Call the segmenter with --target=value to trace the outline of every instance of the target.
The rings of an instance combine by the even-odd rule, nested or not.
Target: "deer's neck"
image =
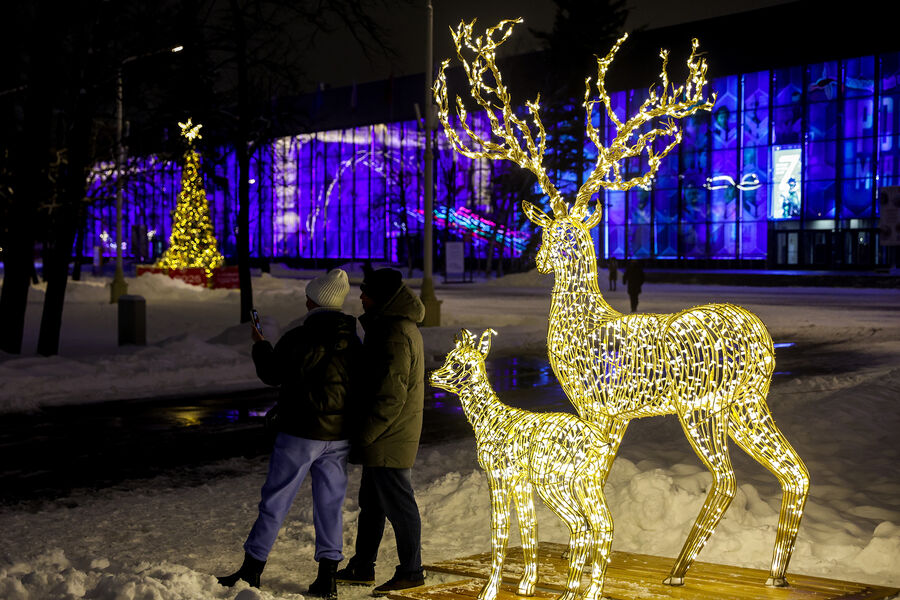
[[[583,256],[573,257],[563,265],[555,270],[555,278],[553,292],[571,292],[593,294],[600,294],[597,279],[597,273],[596,260],[593,253],[593,248],[582,251]]]
[[[505,408],[484,375],[476,379],[460,393],[460,399],[465,415],[475,431],[477,439],[484,428],[497,425],[498,408]]]
[[[549,324],[551,329],[570,329],[574,319],[587,315],[593,320],[619,315],[605,300],[598,287],[596,261],[592,247],[581,257],[574,258],[562,268],[556,270],[553,291],[551,312],[554,317]],[[586,324],[582,321],[580,327]]]

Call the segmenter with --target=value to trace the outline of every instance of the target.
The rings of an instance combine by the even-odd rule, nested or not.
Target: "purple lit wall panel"
[[[848,59],[844,61],[844,97],[870,96],[874,93],[875,83],[875,56],[868,56]]]
[[[752,110],[767,107],[769,102],[770,75],[769,71],[760,71],[742,75],[743,83],[743,106],[745,110]]]
[[[797,66],[774,70],[774,106],[784,106],[798,103],[802,100],[803,78],[803,69]]]
[[[670,257],[674,258],[678,256],[678,246],[677,242],[678,234],[678,225],[668,224],[664,225],[655,225],[655,252],[656,256],[669,258]]]
[[[629,257],[646,258],[652,257],[653,247],[653,232],[650,224],[644,225],[635,225],[630,227],[628,235],[629,243]]]
[[[626,203],[625,192],[607,192],[606,196],[607,208],[607,220],[610,225],[621,225],[625,224],[625,209]]]
[[[691,258],[701,258],[707,256],[706,245],[706,225],[698,222],[697,224],[683,224],[681,227],[681,240],[683,248],[684,256]]]
[[[798,104],[794,106],[780,107],[773,109],[773,143],[778,144],[795,144],[801,141],[802,109]]]
[[[879,144],[879,163],[878,168],[879,180],[879,184],[885,186],[896,185],[900,185],[900,136],[895,135],[880,137]]]
[[[846,218],[868,218],[874,216],[874,207],[873,182],[871,178],[865,179],[851,179],[842,181],[842,188],[841,217]]]
[[[652,206],[650,192],[642,190],[638,188],[634,188],[627,192],[629,223],[634,225],[650,223]]]
[[[870,96],[869,98],[846,100],[844,104],[843,137],[848,138],[867,136],[871,136],[874,132],[875,121],[873,107],[874,109],[874,100]]]
[[[710,205],[709,220],[714,222],[732,220],[736,219],[736,188],[732,187],[713,190],[710,193]]]
[[[740,226],[741,236],[741,256],[744,258],[765,258],[767,253],[767,221],[742,222]]]
[[[609,255],[621,258],[626,257],[625,248],[625,226],[611,226],[608,230],[608,247]]]
[[[843,141],[841,147],[842,151],[841,170],[842,178],[847,179],[872,178],[874,174],[874,162],[875,158],[874,149],[874,138],[859,138],[853,140]]]
[[[679,215],[678,204],[678,194],[677,190],[653,190],[654,219],[656,223],[677,223]]]
[[[814,219],[833,218],[835,213],[836,193],[834,181],[809,181],[806,185],[806,191],[803,199],[804,215],[807,219],[816,220]]]
[[[809,66],[809,83],[807,87],[808,100],[812,102],[837,99],[838,95],[838,86],[840,81],[839,66],[837,61],[830,61],[822,63],[816,63]]]
[[[736,244],[736,222],[728,222],[724,223],[714,223],[709,226],[709,241],[710,253],[713,258],[731,258],[735,256]]]
[[[900,91],[900,52],[893,52],[880,55],[881,67],[881,71],[880,90],[887,93]]]

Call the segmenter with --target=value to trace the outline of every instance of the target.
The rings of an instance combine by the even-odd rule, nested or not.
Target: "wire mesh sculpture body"
[[[444,62],[434,86],[439,118],[453,149],[470,158],[507,159],[532,172],[549,200],[552,217],[525,201],[522,206],[529,219],[544,230],[537,258],[538,271],[555,274],[548,330],[548,356],[555,374],[580,416],[599,425],[612,448],[601,471],[605,479],[630,419],[675,413],[699,458],[713,474],[713,486],[665,583],[680,585],[688,568],[713,532],[735,494],[736,485],[727,445],[728,436],[779,479],[783,495],[768,585],[783,586],[809,486],[809,477],[803,462],[774,423],[765,401],[775,366],[773,343],[763,323],[748,310],[728,304],[710,304],[671,314],[621,315],[605,301],[598,287],[595,249],[589,231],[601,221],[600,207],[588,215],[588,204],[593,194],[604,189],[622,190],[649,185],[662,160],[682,139],[674,120],[712,108],[716,99],[704,97],[707,63],[697,53],[698,42],[694,39],[686,83],[676,88],[667,79],[667,51],[662,51],[661,87],[652,89],[637,113],[623,121],[613,110],[603,80],[624,35],[598,64],[595,99],[591,95],[591,79],[585,81],[586,134],[598,151],[594,170],[578,191],[571,209],[549,178],[542,163],[547,137],[539,113],[539,99],[526,104],[533,126],[515,112],[496,63],[496,48],[508,38],[516,21],[504,21],[473,40],[472,21],[451,32],[469,82],[471,97],[490,121],[490,133],[484,136],[472,128],[460,97],[455,100],[459,125],[472,147],[467,146],[450,122]],[[605,145],[592,120],[595,105],[603,104],[616,130],[616,137]],[[627,179],[623,167],[627,157],[646,160],[647,172]],[[474,55],[470,61],[463,56],[463,49]]]
[[[491,334],[496,332],[488,329],[477,342],[472,332],[462,329],[456,339],[456,346],[447,356],[442,367],[430,375],[432,385],[459,395],[463,409],[475,432],[478,462],[488,476],[491,497],[492,557],[490,578],[478,596],[479,600],[494,600],[499,589],[511,518],[510,499],[516,506],[525,563],[524,573],[518,587],[519,595],[533,595],[537,578],[537,527],[533,502],[533,489],[570,529],[569,567],[565,591],[559,600],[574,600],[579,589],[582,571],[589,561],[591,570],[589,589],[583,594],[584,600],[600,600],[612,541],[612,522],[602,489],[606,474],[600,471],[612,462],[608,456],[610,448],[598,427],[573,415],[564,413],[537,413],[510,407],[501,402],[487,380],[484,360],[489,350]]]

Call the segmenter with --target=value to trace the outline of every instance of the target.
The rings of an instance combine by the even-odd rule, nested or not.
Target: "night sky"
[[[425,0],[413,2],[405,11],[392,10],[379,16],[379,22],[389,30],[391,44],[398,54],[395,60],[377,59],[371,62],[344,36],[337,34],[321,39],[316,57],[311,57],[305,66],[312,80],[324,82],[333,87],[384,79],[423,72],[425,67]],[[488,27],[503,19],[522,17],[525,21],[502,48],[509,53],[521,53],[539,49],[539,42],[528,32],[528,28],[548,31],[552,28],[556,7],[552,0],[531,0],[527,2],[470,0],[433,0],[434,14],[434,62],[456,56],[448,30],[463,20],[477,18],[482,27]],[[725,2],[714,0],[632,0],[626,30],[630,31],[641,26],[651,29],[781,4],[786,0],[736,0]],[[333,60],[338,55],[342,60]]]

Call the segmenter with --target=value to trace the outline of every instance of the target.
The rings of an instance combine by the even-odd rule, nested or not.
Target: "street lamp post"
[[[433,24],[433,10],[431,0],[427,0],[426,63],[425,79],[424,128],[425,138],[424,161],[424,197],[423,276],[421,290],[421,299],[425,307],[425,316],[422,325],[427,327],[432,326],[440,326],[440,302],[435,295],[433,279],[433,192],[434,188],[433,171],[433,117],[432,80],[433,58],[432,52]]]
[[[124,182],[123,177],[123,167],[125,160],[125,149],[123,143],[124,111],[123,104],[123,69],[126,64],[140,59],[164,53],[177,53],[184,49],[182,45],[128,57],[121,61],[116,72],[116,158],[115,163],[116,185],[116,264],[115,273],[111,286],[111,292],[110,303],[117,303],[119,298],[127,293],[127,284],[124,277],[123,264],[122,215]]]

